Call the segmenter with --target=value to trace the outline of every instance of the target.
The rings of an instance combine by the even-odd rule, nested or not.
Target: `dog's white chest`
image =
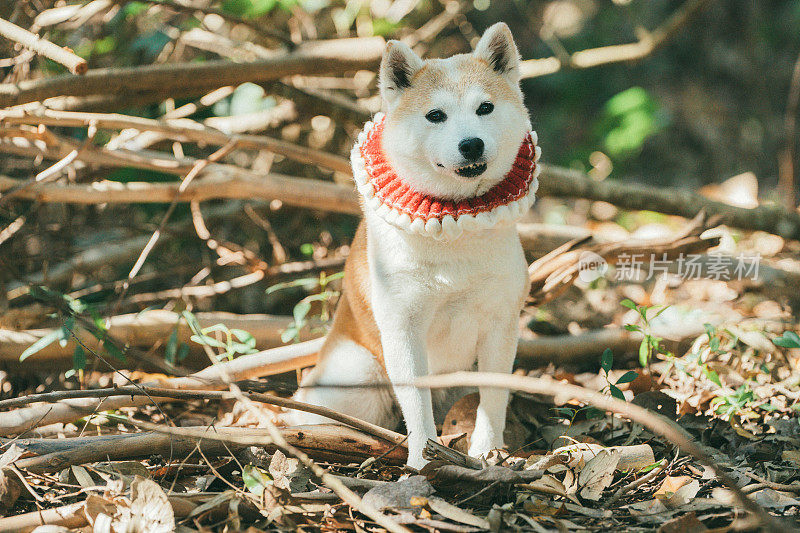
[[[526,264],[515,228],[511,225],[475,234],[467,234],[452,242],[444,242],[409,234],[389,225],[379,218],[368,216],[369,261],[373,290],[373,305],[378,313],[383,309],[424,322],[429,325],[426,337],[426,348],[429,374],[472,369],[482,341],[493,328],[504,327],[510,322],[515,326],[521,303],[528,286]]]

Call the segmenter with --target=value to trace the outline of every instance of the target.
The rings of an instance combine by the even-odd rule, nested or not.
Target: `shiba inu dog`
[[[398,405],[408,432],[409,466],[420,467],[426,463],[422,454],[427,438],[437,438],[436,421],[452,403],[454,394],[436,393],[407,386],[420,376],[463,370],[510,372],[517,352],[519,314],[529,288],[527,266],[514,222],[532,206],[537,185],[539,151],[519,86],[519,54],[507,25],[499,23],[487,29],[473,53],[423,61],[407,45],[393,40],[387,45],[380,68],[380,89],[387,112],[366,125],[351,155],[355,180],[363,201],[364,218],[357,231],[345,269],[343,294],[317,366],[302,382],[297,399],[328,407],[392,429],[399,425]],[[508,391],[482,388],[469,453],[477,457],[503,445]],[[322,423],[328,419],[297,412],[295,423]],[[394,387],[357,387],[389,381]]]

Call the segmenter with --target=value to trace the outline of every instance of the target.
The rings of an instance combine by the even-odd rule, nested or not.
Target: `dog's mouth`
[[[484,162],[477,162],[469,165],[463,166],[455,169],[454,172],[460,176],[469,178],[478,176],[485,172],[487,168],[487,164]]]

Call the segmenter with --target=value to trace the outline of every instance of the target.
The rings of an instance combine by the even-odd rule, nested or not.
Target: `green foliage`
[[[714,408],[716,413],[722,415],[729,417],[740,414],[744,411],[749,409],[758,399],[750,388],[748,383],[743,383],[733,394],[727,395],[719,396],[711,400],[711,407]]]
[[[277,7],[289,11],[298,4],[298,0],[224,0],[222,4],[223,11],[238,16],[246,18],[257,18],[267,14]]]
[[[107,324],[92,306],[56,291],[40,286],[35,286],[30,289],[30,294],[34,299],[56,307],[63,317],[62,325],[36,341],[19,355],[22,362],[55,342],[59,342],[62,347],[66,346],[71,337],[77,338],[76,331],[82,329],[86,331],[96,338],[107,354],[121,361],[125,361],[125,354],[108,336]],[[66,373],[67,378],[85,369],[87,356],[81,344],[77,342],[73,357],[73,368]]]
[[[165,348],[165,361],[171,365],[174,365],[185,359],[189,352],[189,346],[184,343],[179,343],[177,326],[171,333]]]
[[[238,355],[242,355],[256,352],[256,340],[249,332],[239,329],[231,329],[223,324],[216,324],[205,328],[201,328],[195,316],[190,311],[183,311],[182,314],[193,334],[190,338],[195,343],[220,350],[217,354],[217,358],[231,360]],[[181,354],[176,350],[176,358]],[[211,333],[219,333],[213,337]]]
[[[243,468],[242,476],[244,484],[248,491],[258,497],[261,497],[267,487],[273,484],[273,480],[270,474],[266,471],[252,465],[245,465]]]
[[[613,353],[610,348],[606,348],[603,353],[601,359],[601,366],[607,385],[603,390],[607,390],[615,398],[626,402],[624,394],[618,386],[619,385],[626,384],[632,382],[638,377],[638,373],[632,370],[628,371],[614,382],[611,382],[609,374],[613,366]]]
[[[232,95],[216,103],[212,108],[213,112],[215,116],[231,116],[254,113],[272,108],[276,105],[276,100],[270,96],[266,96],[266,92],[262,87],[252,83],[244,83],[236,87]]]
[[[614,356],[611,348],[606,348],[602,354],[600,364],[607,384],[601,392],[607,392],[616,399],[626,401],[624,394],[619,388],[618,385],[626,384],[632,382],[638,377],[638,373],[632,370],[628,371],[612,383],[610,379],[609,374],[613,367]],[[603,416],[603,412],[595,407],[589,406],[578,409],[563,407],[557,407],[552,409],[558,418],[568,420],[570,427],[573,423],[579,413],[585,413],[586,418],[598,418]]]
[[[660,309],[653,315],[648,318],[648,312],[657,308],[654,306],[639,306],[629,299],[624,299],[620,305],[636,311],[640,315],[641,324],[627,324],[623,327],[629,331],[643,333],[643,338],[639,348],[639,362],[642,367],[648,366],[654,355],[660,353],[666,355],[670,354],[661,348],[662,337],[653,336],[651,328],[651,321],[665,311],[669,306],[665,306]]]
[[[792,331],[786,331],[782,336],[777,338],[773,339],[773,343],[778,346],[786,348],[800,348],[800,336],[796,332]]]
[[[283,332],[281,337],[283,342],[298,342],[300,333],[310,322],[309,314],[312,309],[312,304],[317,301],[320,305],[319,320],[324,323],[330,319],[331,307],[331,301],[340,295],[338,291],[327,289],[330,283],[344,277],[344,272],[339,272],[331,275],[321,272],[319,278],[303,278],[270,286],[266,291],[267,295],[289,288],[298,287],[303,287],[310,291],[319,288],[319,292],[305,297],[297,303],[293,309],[293,323]]]
[[[610,99],[604,107],[602,117],[598,125],[598,130],[602,138],[602,144],[607,154],[614,159],[624,159],[630,157],[640,150],[647,138],[657,132],[661,127],[658,115],[658,105],[648,91],[641,87],[632,87],[617,94]]]

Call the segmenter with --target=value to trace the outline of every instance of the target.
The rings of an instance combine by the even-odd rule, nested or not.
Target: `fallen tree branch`
[[[36,394],[18,398],[0,401],[0,409],[15,408],[39,402],[57,403],[66,399],[87,398],[105,398],[113,396],[127,396],[134,397],[143,396],[153,398],[193,400],[221,400],[236,399],[238,395],[225,391],[179,390],[166,388],[142,386],[125,386],[112,388],[68,391],[59,391],[48,393]],[[356,429],[364,433],[387,441],[393,444],[401,444],[407,439],[403,435],[348,415],[320,406],[267,394],[251,392],[242,392],[243,396],[253,401],[316,414]]]
[[[608,202],[625,209],[634,210],[647,210],[685,217],[691,219],[703,210],[709,217],[718,216],[721,223],[749,230],[759,230],[793,239],[800,239],[800,214],[787,211],[776,205],[763,205],[750,209],[734,206],[711,200],[691,191],[671,188],[658,188],[646,185],[622,183],[612,180],[599,181],[593,180],[580,171],[547,165],[542,165],[542,175],[538,193],[543,196],[556,197],[575,197]]]
[[[24,81],[16,84],[0,84],[0,108],[23,104],[57,96],[82,96],[115,93],[130,93],[155,89],[166,95],[186,97],[194,90],[207,90],[212,83],[214,88],[250,82],[256,83],[272,81],[296,74],[320,74],[341,73],[353,70],[375,68],[382,55],[385,42],[380,36],[366,38],[342,39],[304,43],[289,53],[278,54],[274,57],[247,63],[236,63],[229,61],[209,61],[201,63],[175,63],[119,68],[108,68],[92,70],[82,77],[58,76],[37,80]]]
[[[775,205],[764,205],[750,209],[730,205],[708,199],[692,191],[621,183],[610,180],[598,182],[579,171],[543,164],[538,195],[545,197],[581,198],[608,202],[627,210],[648,210],[691,218],[703,210],[709,217],[718,216],[721,223],[748,230],[760,230],[791,239],[800,239],[800,214],[787,211]],[[290,177],[274,174],[264,176],[230,165],[214,164],[205,170],[206,176],[190,185],[182,196],[180,201],[200,201],[225,198],[232,199],[279,199],[290,205],[356,214],[360,212],[355,192],[352,188],[318,180]],[[164,203],[173,199],[178,183],[157,184],[132,182],[128,183],[103,181],[90,184],[71,185],[45,184],[18,193],[17,197],[47,203],[58,202],[84,204],[113,203]],[[0,192],[18,185],[19,180],[0,176]],[[177,174],[188,169],[181,167],[164,167],[157,170]],[[129,160],[125,166],[135,166]]]
[[[317,339],[243,356],[211,366],[188,376],[143,383],[142,385],[174,389],[209,390],[219,390],[227,388],[223,375],[228,375],[233,380],[242,380],[268,376],[294,370],[315,364],[323,339]],[[0,435],[12,435],[21,433],[31,428],[57,423],[68,423],[101,410],[111,410],[123,407],[133,407],[151,404],[151,400],[146,397],[115,396],[102,399],[87,399],[65,400],[54,405],[45,404],[17,409],[0,414]]]
[[[534,339],[522,338],[518,343],[517,364],[524,367],[536,367],[554,362],[558,364],[578,364],[586,362],[587,357],[599,354],[607,347],[619,354],[636,353],[641,342],[641,335],[621,328],[604,328],[576,335],[541,336]],[[148,347],[167,340],[177,326],[180,342],[188,342],[190,333],[177,314],[160,310],[151,310],[138,314],[119,315],[109,319],[109,331],[116,338],[131,346]],[[256,340],[257,346],[268,347],[282,344],[280,336],[285,327],[292,321],[291,317],[271,315],[241,315],[229,313],[197,313],[201,327],[217,324],[250,332]],[[39,339],[51,333],[53,329],[40,329],[19,331],[0,329],[0,363],[13,363],[18,360],[19,354]],[[55,342],[30,356],[31,361],[70,360],[74,351],[74,344],[70,340],[64,347]],[[657,332],[669,342],[678,344],[694,339],[703,332],[700,325],[679,331],[667,331]],[[89,346],[94,347],[97,340],[87,334],[78,333],[79,338]],[[307,367],[315,364],[317,359],[310,359]]]
[[[44,285],[54,288],[67,281],[77,272],[87,272],[103,267],[118,264],[135,258],[150,239],[145,235],[139,236],[127,236],[122,241],[108,242],[79,251],[63,262],[52,264],[48,264],[46,270],[32,273],[25,276],[25,283],[9,283],[7,297],[11,301],[28,294],[29,286]],[[210,220],[226,219],[241,212],[241,206],[237,201],[223,205],[206,209],[203,215],[205,219]],[[184,220],[170,225],[161,242],[170,240],[173,234],[184,232],[192,227],[192,220]]]
[[[40,526],[62,527],[71,529],[78,528],[87,525],[88,521],[84,512],[85,501],[74,503],[54,508],[34,511],[13,516],[8,516],[0,518],[0,531],[9,532],[26,532],[35,530]]]
[[[234,142],[238,148],[247,148],[267,150],[294,159],[303,163],[314,164],[345,173],[351,173],[349,160],[339,156],[266,136],[224,132],[189,119],[179,119],[157,120],[116,114],[112,114],[60,111],[43,109],[33,113],[20,109],[0,111],[0,124],[20,124],[66,127],[88,127],[92,124],[99,129],[135,129],[141,131],[160,133],[175,140],[222,146]]]
[[[148,347],[160,340],[165,341],[176,330],[179,342],[190,344],[191,330],[179,314],[170,311],[154,309],[143,312],[115,316],[108,319],[108,334],[127,346]],[[202,328],[222,323],[229,327],[248,331],[256,340],[256,345],[260,347],[273,347],[282,345],[281,334],[292,322],[292,318],[287,316],[263,315],[239,315],[221,312],[201,313],[195,314]],[[0,329],[0,361],[13,361],[18,359],[21,351],[53,331],[48,329],[17,331]],[[31,356],[31,361],[42,361],[67,357],[67,352],[71,355],[75,348],[75,342],[69,341],[64,347],[55,342],[43,348]],[[81,342],[93,349],[97,348],[98,340],[87,332],[82,330],[75,332]]]
[[[754,514],[765,529],[775,532],[786,531],[786,526],[743,493],[736,481],[729,475],[702,449],[694,442],[693,438],[674,422],[649,410],[582,387],[548,379],[496,373],[474,372],[459,372],[451,374],[427,376],[417,379],[414,385],[423,388],[484,387],[506,389],[551,397],[555,405],[561,405],[569,401],[578,401],[609,412],[616,413],[630,420],[638,423],[670,442],[712,470],[719,481],[732,492],[737,502],[746,510]]]
[[[229,165],[210,164],[203,173],[203,177],[193,181],[179,197],[179,202],[204,201],[215,199],[250,199],[279,200],[288,205],[351,214],[360,214],[355,190],[328,182],[304,178],[297,178],[272,173],[264,175]],[[45,203],[67,203],[91,205],[102,203],[168,203],[177,194],[179,183],[155,183],[101,181],[89,184],[61,185],[46,184],[33,187],[19,192],[15,197]],[[19,180],[0,176],[0,192],[16,186]]]
[[[269,434],[264,428],[202,427],[162,428],[137,433],[57,439],[16,439],[13,444],[39,455],[18,460],[14,466],[35,472],[56,472],[69,466],[111,460],[130,459],[158,454],[165,456],[186,456],[199,443],[204,454],[215,455],[229,455],[231,450],[251,446],[265,446],[268,452],[274,451],[276,446],[264,443]],[[341,425],[318,425],[281,428],[281,432],[288,443],[301,449],[319,460],[337,460],[358,461],[390,451],[392,445],[385,441]],[[406,449],[401,447],[387,454],[388,463],[401,465],[406,459]],[[154,426],[136,421],[136,425]],[[6,439],[2,444],[10,443],[12,439]]]
[[[82,75],[86,73],[88,69],[86,60],[75,54],[70,50],[59,46],[39,36],[4,19],[0,18],[0,35],[10,40],[18,43],[24,47],[48,58],[64,66],[73,74]]]

